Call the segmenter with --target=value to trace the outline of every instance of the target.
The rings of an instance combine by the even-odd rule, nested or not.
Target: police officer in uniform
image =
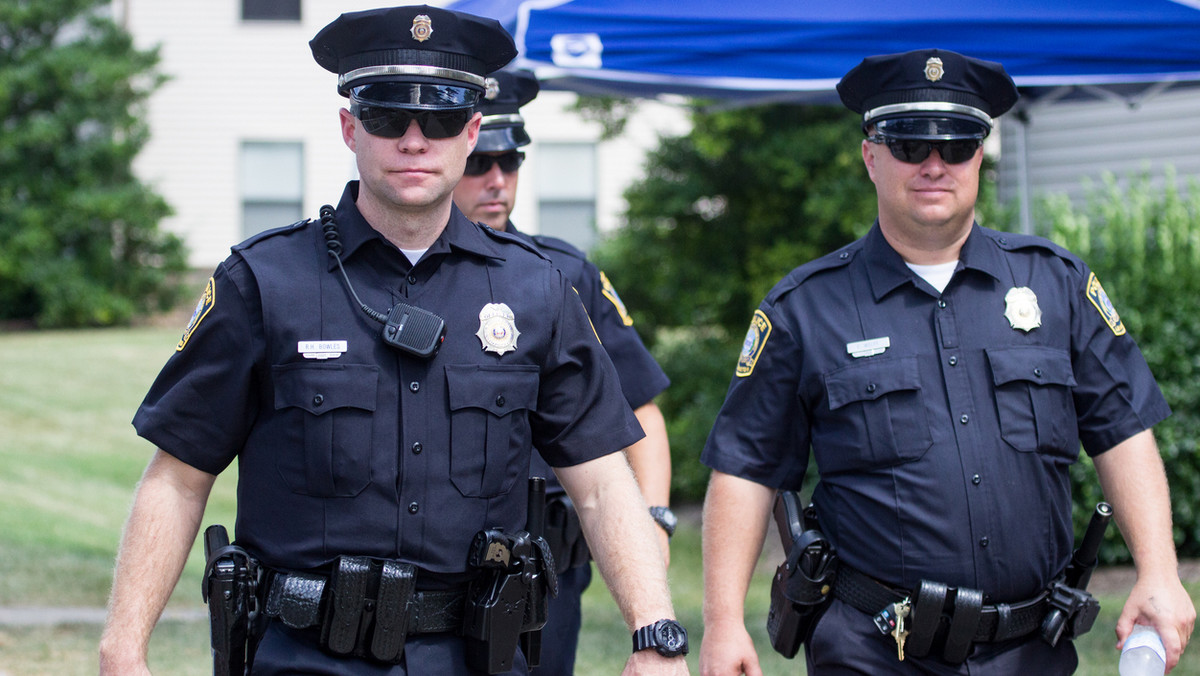
[[[511,39],[495,21],[433,7],[415,6],[344,13],[309,43],[317,63],[335,74],[350,107],[339,111],[342,138],[355,155],[360,179],[348,183],[337,206],[316,219],[264,233],[238,245],[213,274],[191,322],[133,420],[138,433],[158,447],[139,486],[119,552],[108,622],[100,644],[102,674],[146,673],[146,644],[195,538],[214,477],[237,459],[239,472],[236,542],[266,570],[257,602],[268,622],[256,637],[253,674],[474,674],[464,633],[473,582],[500,549],[471,553],[477,534],[519,534],[526,525],[526,481],[532,444],[555,470],[578,506],[595,556],[631,629],[644,638],[626,665],[631,673],[686,673],[685,640],[675,623],[654,526],[621,450],[643,436],[576,293],[549,261],[518,239],[469,222],[452,204],[452,191],[479,136],[478,102],[487,75],[516,56]],[[505,662],[508,674],[528,672],[519,650]],[[387,660],[377,659],[380,643],[395,647],[403,648]],[[404,588],[398,602],[384,604],[385,595]],[[539,567],[530,577],[549,579]]]
[[[668,378],[643,344],[626,309],[606,275],[588,261],[581,250],[558,238],[520,233],[510,220],[524,154],[520,149],[531,142],[519,109],[534,99],[540,88],[532,71],[507,69],[493,73],[479,111],[483,114],[479,141],[467,161],[465,174],[455,189],[455,202],[468,218],[512,234],[537,247],[563,272],[580,295],[603,346],[619,373],[622,391],[645,432],[645,438],[629,447],[626,452],[651,513],[660,527],[660,544],[665,552],[677,521],[668,506],[671,474],[670,452],[664,419],[653,399],[670,384]],[[573,674],[581,620],[580,600],[593,575],[575,510],[543,458],[535,453],[530,470],[532,476],[548,476],[548,525],[559,575],[559,594],[551,599],[540,664],[534,673]]]
[[[812,497],[819,525],[841,558],[832,599],[806,642],[807,669],[814,674],[1070,674],[1078,664],[1071,640],[1053,646],[1039,637],[1045,603],[1028,605],[1065,569],[1074,546],[1068,470],[1082,446],[1091,458],[1137,567],[1138,577],[1116,626],[1121,643],[1136,622],[1156,626],[1168,650],[1167,667],[1176,663],[1192,631],[1196,611],[1178,578],[1165,473],[1150,428],[1170,412],[1132,338],[1095,276],[1080,259],[1043,238],[992,231],[973,222],[983,139],[1019,94],[1002,66],[939,49],[866,58],[837,85],[844,104],[863,115],[862,157],[878,195],[878,219],[865,237],[792,271],[768,294],[755,313],[730,387],[701,459],[714,470],[704,511],[705,604],[701,672],[714,675],[759,673],[757,655],[743,624],[744,600],[776,489],[799,490],[811,451],[821,478]],[[877,627],[864,595],[917,604],[923,589],[941,608],[910,616],[938,639],[919,650]]]

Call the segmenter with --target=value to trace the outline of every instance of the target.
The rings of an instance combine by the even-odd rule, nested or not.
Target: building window
[[[288,225],[302,218],[303,206],[303,148],[301,143],[281,142],[243,142],[241,149],[240,172],[243,235],[247,237],[267,229]]]
[[[242,0],[242,20],[268,20],[301,21],[301,0]]]
[[[540,233],[563,239],[585,250],[589,249],[596,241],[596,146],[592,143],[541,143],[537,149],[537,191],[539,202],[538,224]]]

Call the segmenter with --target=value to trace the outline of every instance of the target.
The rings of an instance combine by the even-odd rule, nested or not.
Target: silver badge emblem
[[[480,327],[476,334],[481,341],[483,351],[496,352],[499,356],[510,351],[515,351],[517,340],[520,334],[515,325],[515,316],[512,310],[504,303],[488,303],[479,311]]]
[[[1005,298],[1006,307],[1004,315],[1013,329],[1028,332],[1040,326],[1042,314],[1035,294],[1029,287],[1014,287],[1007,292]]]
[[[485,79],[485,91],[484,98],[489,101],[496,99],[500,93],[500,86],[497,79],[489,77]]]
[[[433,31],[431,23],[431,18],[427,15],[422,14],[414,17],[412,26],[410,31],[412,36],[416,41],[421,42],[428,40],[431,36]]]
[[[942,60],[937,57],[930,57],[925,64],[925,76],[929,81],[934,82],[941,80],[944,74],[944,69]]]

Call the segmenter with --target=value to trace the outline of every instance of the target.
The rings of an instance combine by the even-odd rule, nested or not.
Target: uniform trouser
[[[569,569],[558,577],[559,585],[559,594],[549,600],[548,619],[542,631],[542,646],[539,666],[533,669],[532,673],[547,676],[568,676],[573,673],[581,623],[581,597],[592,578],[591,564],[587,564]]]
[[[259,644],[254,660],[252,676],[294,676],[298,675],[325,676],[424,676],[434,674],[441,676],[478,676],[483,673],[469,668],[466,662],[464,641],[451,633],[411,635],[406,639],[402,665],[391,665],[354,658],[337,656],[323,651],[316,642],[319,629],[299,630],[290,629],[277,620],[271,620]],[[506,676],[526,676],[529,672],[523,655],[518,648],[514,661],[514,670],[506,672]]]
[[[806,662],[809,676],[859,676],[883,674],[950,676],[1010,676],[1017,674],[1044,676],[1064,676],[1074,673],[1078,663],[1073,641],[1061,640],[1057,647],[1050,647],[1036,632],[1020,639],[998,643],[976,643],[966,663],[957,665],[948,663],[932,653],[920,659],[907,654],[903,662],[898,660],[897,647],[893,636],[881,634],[870,617],[835,598],[814,629],[812,637],[805,647]]]

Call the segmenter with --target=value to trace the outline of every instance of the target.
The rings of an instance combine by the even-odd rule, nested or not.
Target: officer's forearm
[[[668,506],[670,497],[671,463],[670,450],[665,421],[661,412],[655,403],[651,401],[637,408],[634,412],[645,434],[644,438],[627,448],[626,455],[647,504],[653,506]]]
[[[134,504],[123,535],[117,561],[105,630],[100,643],[101,673],[120,673],[129,665],[144,662],[151,632],[174,588],[196,535],[215,476],[196,470],[160,450],[150,462],[137,489]]]
[[[555,469],[576,507],[590,550],[631,631],[664,618],[675,619],[666,579],[666,572],[656,539],[657,525],[653,522],[631,471],[622,454],[616,452],[576,466]]]
[[[1106,498],[1113,507],[1114,516],[1136,565],[1139,576],[1177,576],[1177,561],[1172,537],[1171,512],[1167,480],[1152,432],[1146,429],[1094,458],[1094,464]]]
[[[715,471],[710,480],[704,506],[702,537],[705,587],[703,609],[705,626],[710,627],[725,622],[743,623],[744,605],[754,567],[761,552],[775,492],[766,486]]]

